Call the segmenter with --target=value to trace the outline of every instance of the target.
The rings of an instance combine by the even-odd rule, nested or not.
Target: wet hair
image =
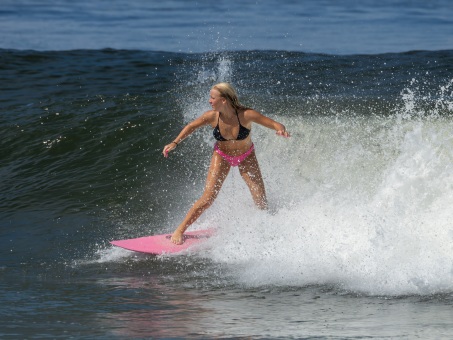
[[[224,82],[215,85],[211,88],[217,90],[220,94],[220,96],[228,100],[228,101],[232,106],[235,110],[242,109],[250,109],[239,102],[238,96],[233,86],[228,83]]]

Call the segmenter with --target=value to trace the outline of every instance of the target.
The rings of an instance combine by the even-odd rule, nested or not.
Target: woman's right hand
[[[165,157],[167,158],[168,157],[168,153],[176,148],[177,144],[175,142],[171,142],[173,143],[168,144],[164,147],[163,152],[162,152],[164,156]]]

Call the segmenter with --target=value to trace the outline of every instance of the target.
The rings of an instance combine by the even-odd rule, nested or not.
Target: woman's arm
[[[176,148],[177,145],[191,134],[200,127],[212,124],[215,115],[213,111],[207,111],[199,117],[186,125],[172,142],[168,144],[164,147],[163,152],[164,157],[168,157],[168,153]]]
[[[290,135],[286,130],[286,129],[284,125],[269,118],[254,110],[246,110],[244,113],[245,118],[249,121],[259,124],[268,128],[271,129],[275,130],[277,135],[283,136],[286,137],[290,137]]]

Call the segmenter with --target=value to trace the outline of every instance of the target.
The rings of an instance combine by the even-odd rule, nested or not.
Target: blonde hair
[[[250,109],[239,102],[238,96],[233,86],[228,83],[224,82],[215,85],[211,88],[217,90],[223,98],[227,99],[228,101],[232,106],[235,110],[242,109]]]

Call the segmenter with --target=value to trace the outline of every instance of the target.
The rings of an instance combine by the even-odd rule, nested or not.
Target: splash
[[[209,100],[209,92],[212,86],[220,82],[231,82],[232,76],[233,62],[227,55],[220,55],[215,61],[215,68],[203,65],[197,70],[190,70],[187,72],[195,72],[196,76],[195,80],[186,81],[185,78],[181,87],[183,88],[184,100],[179,103],[184,117],[184,121],[187,122],[194,119],[210,108],[208,100]],[[212,56],[206,56],[206,63],[209,65],[212,61]]]

